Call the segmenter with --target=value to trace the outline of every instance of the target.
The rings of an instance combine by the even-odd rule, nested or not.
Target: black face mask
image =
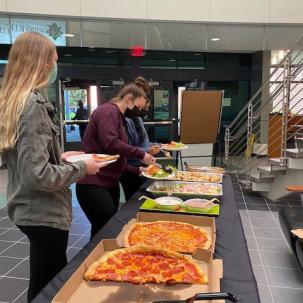
[[[125,112],[125,117],[132,119],[132,118],[139,117],[140,115],[140,111],[135,105],[133,109],[131,109],[127,108]]]
[[[143,119],[147,118],[149,111],[144,109],[143,108],[140,112],[140,117]]]

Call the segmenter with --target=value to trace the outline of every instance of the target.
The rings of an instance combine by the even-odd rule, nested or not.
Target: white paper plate
[[[144,172],[142,172],[142,176],[143,176],[150,179],[156,180],[160,180],[171,179],[173,178],[175,174],[173,173],[174,174],[170,174],[165,177],[155,177],[151,176]]]
[[[186,149],[190,147],[186,145],[185,146],[178,148],[173,148],[162,146],[161,147],[162,150],[169,151],[181,151]]]
[[[93,158],[92,157],[92,154],[79,154],[81,155],[77,155],[71,156],[66,159],[68,163],[69,162],[72,163],[79,161],[83,161],[89,159]],[[113,160],[107,161],[105,161],[101,163],[108,164],[118,161],[117,160],[117,159]],[[102,156],[107,156],[109,155],[101,154],[97,154],[95,155]]]

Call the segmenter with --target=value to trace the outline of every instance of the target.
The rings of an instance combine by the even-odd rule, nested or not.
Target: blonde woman
[[[58,127],[54,122],[54,107],[38,92],[56,78],[57,56],[55,46],[49,39],[38,33],[28,32],[19,36],[10,51],[0,95],[0,152],[8,168],[7,205],[8,215],[11,219],[28,238],[30,243],[30,280],[28,292],[28,302],[32,300],[39,292],[67,263],[66,252],[68,237],[68,232],[72,218],[71,193],[67,187],[87,175],[93,175],[97,173],[102,165],[92,160],[70,164],[62,163],[66,158],[76,152],[69,152],[61,154],[58,135],[59,131]]]

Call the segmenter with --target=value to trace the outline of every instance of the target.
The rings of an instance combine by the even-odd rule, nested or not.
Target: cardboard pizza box
[[[84,274],[87,269],[92,263],[100,258],[105,253],[120,248],[116,240],[102,240],[79,267],[53,299],[52,303],[81,303],[85,302],[94,303],[117,303],[121,302],[130,303],[145,303],[157,300],[162,300],[185,299],[192,296],[197,293],[202,292],[220,292],[220,280],[223,274],[223,269],[222,260],[210,260],[202,253],[196,252],[193,258],[199,263],[202,269],[208,276],[209,283],[204,285],[197,284],[159,285],[150,283],[139,285],[123,282],[109,282],[87,281],[83,279]],[[222,303],[225,301],[215,300],[207,302],[218,303]]]
[[[208,232],[211,237],[212,243],[211,248],[210,246],[209,251],[213,254],[215,249],[216,233],[215,220],[213,217],[195,216],[191,215],[171,214],[157,213],[139,212],[136,218],[129,221],[123,228],[120,234],[118,235],[117,240],[118,243],[121,247],[125,247],[124,242],[124,237],[127,231],[134,223],[139,222],[144,222],[165,221],[180,222],[187,223],[198,226],[202,227],[206,231]]]
[[[292,233],[298,237],[298,238],[303,239],[303,229],[297,229],[295,230],[291,230]]]

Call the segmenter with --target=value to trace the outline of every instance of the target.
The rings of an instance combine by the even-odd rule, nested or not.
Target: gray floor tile
[[[17,279],[12,279],[4,277],[0,279],[0,301],[11,302],[28,287],[28,282],[27,280]]]
[[[85,215],[81,215],[81,216],[77,218],[74,222],[75,223],[79,223],[86,224],[90,225],[90,223]]]
[[[2,217],[6,217],[7,215],[7,209],[6,208],[2,208],[1,210],[0,208],[0,216]]]
[[[253,270],[257,283],[262,284],[266,284],[267,282],[264,269],[262,266],[253,265]]]
[[[241,210],[239,211],[241,218],[244,217],[242,218],[247,218],[248,216],[248,212],[245,210]]]
[[[273,302],[269,287],[266,285],[258,285],[258,289],[261,302],[262,303],[276,303],[274,302]]]
[[[247,245],[248,249],[257,249],[257,247],[255,239],[251,238],[247,238],[246,241],[247,241]]]
[[[6,242],[0,241],[0,255],[1,253],[1,252],[8,248],[10,245],[11,247],[11,243],[10,242]]]
[[[289,248],[286,243],[285,240],[271,239],[262,239],[258,238],[257,241],[258,245],[260,250],[271,251],[284,252],[288,252],[289,250]]]
[[[254,238],[253,236],[253,232],[251,227],[248,225],[244,225],[243,228],[245,235],[246,239],[250,238]]]
[[[261,238],[278,239],[283,239],[281,231],[279,228],[258,227],[255,226],[253,226],[253,230],[255,234],[256,238]]]
[[[271,214],[267,208],[265,211],[259,210],[248,210],[248,214],[250,218],[259,219],[268,219],[272,220],[273,218]]]
[[[90,230],[90,226],[85,224],[72,224],[70,229],[70,233],[73,234],[78,234],[82,235],[83,234],[89,230]]]
[[[8,231],[8,229],[6,228],[1,228],[0,226],[0,235],[3,234],[3,233]]]
[[[16,303],[28,303],[27,298],[27,291],[26,291],[19,297],[17,297],[19,298],[14,300],[17,300],[13,302]]]
[[[82,236],[78,235],[69,235],[68,246],[69,247],[73,245],[77,240],[80,240],[78,239]]]
[[[0,221],[0,227],[5,228],[10,228],[15,226],[15,225],[8,217]]]
[[[0,240],[17,241],[18,241],[26,236],[20,231],[18,230],[11,229],[4,233],[5,234],[0,235]]]
[[[237,208],[240,210],[246,210],[246,204],[242,203],[237,203]]]
[[[86,236],[83,237],[73,245],[74,247],[78,248],[82,248],[88,243],[90,239],[90,235]]]
[[[264,198],[256,197],[245,197],[245,203],[249,204],[253,204],[266,205],[266,200],[265,202]]]
[[[303,289],[292,289],[276,287],[271,287],[271,291],[274,298],[274,302],[277,303],[302,303],[303,299]]]
[[[67,258],[69,263],[74,257],[76,255],[80,252],[81,249],[79,248],[70,248],[67,253]]]
[[[262,265],[260,256],[258,251],[256,250],[249,250],[249,254],[252,265],[257,265],[261,266]]]
[[[279,212],[277,211],[273,211],[271,212],[275,219],[278,220],[279,220]]]
[[[250,227],[251,225],[251,224],[248,217],[241,217],[242,226],[244,226],[242,227],[246,226]]]
[[[15,268],[10,272],[9,271],[8,276],[10,276],[20,278],[24,278],[29,279],[30,270],[29,267],[29,260],[25,260]]]
[[[278,227],[275,220],[273,218],[271,219],[266,219],[256,218],[250,217],[251,222],[253,227],[261,227],[276,228]]]
[[[29,245],[24,243],[17,243],[0,254],[3,256],[9,256],[13,257],[24,258],[28,256],[29,254]]]
[[[264,266],[284,267],[287,268],[298,268],[299,266],[292,252],[289,250],[290,251],[282,252],[274,252],[260,251],[261,256],[263,263]]]
[[[303,291],[303,272],[299,269],[288,269],[272,267],[265,267],[265,269],[268,279],[270,285],[273,286],[284,287],[301,288]]]
[[[0,257],[0,275],[4,275],[6,273],[19,263],[20,263],[21,260],[20,259],[8,258],[4,257]]]

